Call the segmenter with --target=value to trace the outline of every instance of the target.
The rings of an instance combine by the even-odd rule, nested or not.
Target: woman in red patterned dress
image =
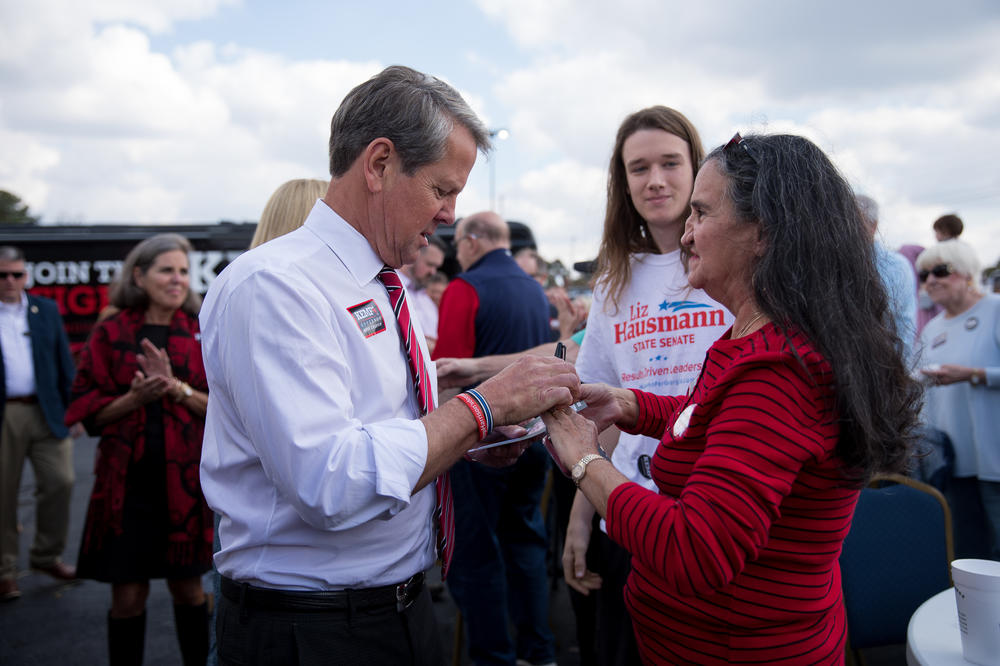
[[[200,490],[199,467],[207,399],[207,384],[202,362],[197,314],[201,298],[189,289],[189,241],[176,234],[161,234],[142,241],[129,253],[110,291],[110,302],[118,312],[96,325],[82,351],[66,416],[70,423],[82,421],[91,435],[100,435],[95,475],[79,556],[78,576],[112,583],[112,603],[108,618],[110,663],[141,664],[145,632],[145,606],[151,578],[165,578],[173,598],[177,632],[185,664],[204,664],[208,645],[207,605],[200,578],[211,567],[212,517]]]
[[[846,634],[838,560],[862,483],[875,472],[900,470],[908,458],[920,389],[907,374],[873,255],[851,188],[821,151],[802,137],[779,135],[742,138],[737,134],[730,143],[711,152],[697,175],[682,243],[688,254],[689,279],[736,315],[733,328],[710,348],[699,377],[686,396],[665,397],[602,385],[583,385],[582,396],[589,406],[582,416],[566,411],[545,416],[557,458],[606,520],[609,536],[631,552],[633,568],[624,593],[645,663],[842,664]],[[658,493],[631,483],[600,455],[595,434],[611,423],[624,430],[661,439],[651,469]]]

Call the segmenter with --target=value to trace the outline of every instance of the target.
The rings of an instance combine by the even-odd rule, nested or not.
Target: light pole
[[[495,191],[496,165],[496,156],[498,152],[495,147],[493,154],[488,159],[490,167],[489,174],[490,204],[490,210],[497,212]],[[489,135],[491,139],[495,139],[501,141],[506,140],[510,134],[506,128],[498,128],[489,130]]]

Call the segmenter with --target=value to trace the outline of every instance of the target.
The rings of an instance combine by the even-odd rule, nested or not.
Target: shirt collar
[[[368,241],[362,234],[328,206],[323,200],[318,199],[304,225],[317,235],[341,261],[359,285],[365,285],[373,281],[384,264],[375,252]]]
[[[27,307],[28,301],[26,292],[22,290],[20,301],[15,304],[11,304],[4,302],[0,302],[0,306],[3,306],[1,311],[12,315],[18,315],[24,313]]]

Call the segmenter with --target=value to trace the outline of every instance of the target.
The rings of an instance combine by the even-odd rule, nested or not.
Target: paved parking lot
[[[19,600],[0,604],[0,663],[5,666],[92,665],[107,663],[106,632],[106,616],[110,603],[110,586],[92,580],[66,584],[26,569],[21,571],[18,583],[23,595]],[[147,609],[147,627],[145,664],[149,666],[174,666],[181,663],[174,632],[172,604],[164,581],[153,581]],[[75,444],[76,482],[73,495],[69,544],[63,559],[75,564],[88,498],[93,480],[92,472],[97,439],[80,437]],[[564,585],[560,582],[553,594],[552,614],[553,628],[557,636],[558,663],[563,666],[576,666],[579,662],[568,599]],[[19,514],[22,525],[20,566],[27,567],[28,552],[34,531],[34,484],[30,465],[26,465],[19,498],[20,508]],[[442,642],[448,654],[453,650],[456,609],[446,591],[435,605],[442,634]],[[429,573],[432,581],[439,581],[439,573],[435,570]],[[210,577],[206,576],[205,588],[211,590]],[[461,663],[468,664],[463,647]]]

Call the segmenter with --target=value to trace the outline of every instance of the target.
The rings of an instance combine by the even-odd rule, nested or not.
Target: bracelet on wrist
[[[469,389],[464,392],[475,400],[482,410],[486,419],[487,433],[488,435],[494,429],[494,420],[491,408],[485,398],[475,389]]]
[[[479,405],[473,398],[465,393],[461,393],[456,396],[471,412],[476,423],[480,440],[484,439],[488,434],[486,417]]]
[[[482,440],[493,430],[493,415],[488,403],[482,395],[474,389],[470,389],[457,396],[470,410],[475,418],[479,432],[479,439]]]

